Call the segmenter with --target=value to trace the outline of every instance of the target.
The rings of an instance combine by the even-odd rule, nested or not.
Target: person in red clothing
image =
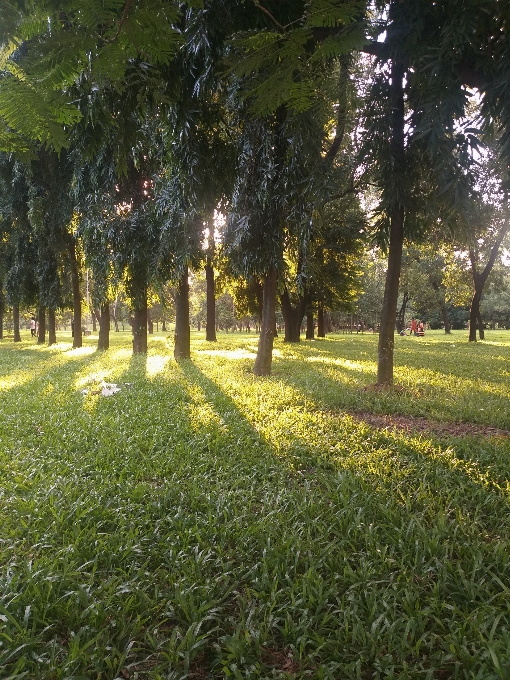
[[[417,320],[413,317],[411,321],[410,329],[411,333],[411,335],[417,335]]]

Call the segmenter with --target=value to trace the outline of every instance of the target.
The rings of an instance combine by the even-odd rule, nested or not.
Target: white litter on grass
[[[86,388],[79,391],[83,395],[89,395],[87,394],[106,396],[104,397],[110,396],[119,392],[125,387],[129,387],[131,384],[127,383],[123,386],[113,383],[106,383],[102,382],[96,389]]]

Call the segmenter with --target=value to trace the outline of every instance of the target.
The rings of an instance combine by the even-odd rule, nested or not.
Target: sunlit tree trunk
[[[377,384],[392,384],[393,378],[394,343],[396,316],[404,236],[404,206],[396,196],[395,203],[390,215],[390,232],[388,254],[388,263],[381,317],[378,350],[378,361]],[[405,138],[404,95],[403,84],[405,68],[403,64],[397,60],[393,60],[391,68],[391,77],[390,94],[392,109],[392,128],[391,151],[397,177],[405,170]]]
[[[100,313],[97,315],[99,320],[99,333],[97,349],[100,350],[105,350],[109,348],[110,319],[110,307],[108,302],[106,302],[101,305]]]
[[[255,375],[262,376],[268,376],[271,374],[272,360],[272,354],[274,342],[276,302],[277,286],[277,274],[276,269],[271,269],[268,274],[264,276],[263,285],[263,296],[261,320],[261,328],[256,360],[255,359],[254,371]]]

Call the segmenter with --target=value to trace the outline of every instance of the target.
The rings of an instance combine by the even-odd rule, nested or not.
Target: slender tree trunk
[[[207,308],[206,331],[206,341],[217,342],[216,331],[215,306],[215,289],[214,270],[211,264],[208,262],[205,267],[206,281],[206,302]]]
[[[153,334],[154,332],[154,326],[151,315],[150,309],[147,309],[147,320],[148,332],[149,334]]]
[[[38,344],[45,344],[46,326],[46,320],[45,316],[46,314],[46,310],[44,306],[40,306],[38,309]]]
[[[109,347],[110,321],[110,307],[108,302],[104,302],[101,306],[100,312],[97,316],[99,320],[99,333],[97,349],[100,350],[107,350]]]
[[[48,310],[48,345],[52,345],[57,343],[56,336],[56,329],[55,310],[50,308]]]
[[[147,354],[148,341],[147,334],[148,330],[147,325],[147,288],[144,287],[138,300],[137,299],[136,307],[133,311],[132,334],[133,332],[133,354]]]
[[[20,312],[19,305],[13,305],[13,315],[14,337],[14,342],[21,342],[20,327]]]
[[[390,216],[390,233],[388,255],[388,265],[385,283],[385,288],[381,316],[378,350],[378,366],[377,381],[379,385],[393,383],[394,337],[399,285],[404,237],[404,206],[396,197],[394,206]],[[402,177],[405,168],[404,103],[403,81],[405,69],[401,62],[394,60],[391,67],[391,80],[390,93],[392,108],[392,129],[391,152],[396,178]]]
[[[82,314],[81,301],[80,282],[78,264],[76,258],[75,246],[73,242],[69,247],[71,266],[72,289],[73,293],[73,313],[74,327],[73,348],[82,348]]]
[[[317,316],[317,336],[320,338],[325,338],[325,327],[324,312],[323,303],[319,301],[318,305]]]
[[[441,304],[441,309],[443,321],[445,329],[445,334],[451,334],[451,326],[450,322],[447,307],[445,303]]]
[[[113,307],[113,316],[115,332],[119,332],[119,326],[117,316],[118,295],[117,294]]]
[[[162,320],[162,332],[166,332],[167,330],[166,326],[166,322],[164,318]]]
[[[97,331],[97,321],[99,317],[98,318],[97,311],[94,309],[91,310],[92,325],[92,329],[94,333]]]
[[[409,300],[409,296],[407,290],[404,293],[401,307],[397,316],[397,329],[400,334],[405,327],[405,320],[406,308]]]
[[[263,285],[263,295],[261,321],[261,328],[256,359],[254,367],[254,374],[260,376],[269,376],[271,372],[275,324],[276,299],[277,289],[277,273],[275,269],[271,269],[268,274],[264,276]]]
[[[178,284],[175,298],[176,316],[174,343],[174,359],[190,359],[190,330],[189,307],[189,290],[188,269],[187,265]]]
[[[314,317],[313,312],[307,312],[306,317],[306,336],[305,336],[307,340],[313,340],[314,338]]]

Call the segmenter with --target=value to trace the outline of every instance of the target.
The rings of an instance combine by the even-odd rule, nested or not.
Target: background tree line
[[[38,309],[39,341],[55,342],[57,310],[73,309],[74,347],[82,345],[83,276],[90,272],[89,304],[99,327],[99,348],[107,348],[112,315],[123,295],[128,302],[134,353],[146,352],[152,302],[171,305],[175,315],[175,358],[190,357],[190,279],[197,285],[203,270],[207,340],[216,340],[215,297],[228,290],[237,314],[260,322],[260,339],[254,370],[259,375],[270,374],[277,313],[281,313],[285,341],[298,342],[304,318],[311,336],[316,317],[319,335],[324,335],[327,312],[357,312],[379,328],[378,383],[392,383],[394,333],[404,325],[409,303],[421,315],[434,307],[448,333],[453,305],[470,301],[470,341],[484,334],[481,301],[487,286],[503,300],[502,316],[491,310],[491,322],[504,324],[507,283],[500,256],[508,233],[509,144],[508,9],[495,0],[450,2],[322,0],[283,2],[250,0],[144,1],[46,0],[33,4],[10,0],[0,7],[0,212],[2,236],[0,258],[0,315],[8,304],[13,314],[14,339],[19,340],[20,309]]]

